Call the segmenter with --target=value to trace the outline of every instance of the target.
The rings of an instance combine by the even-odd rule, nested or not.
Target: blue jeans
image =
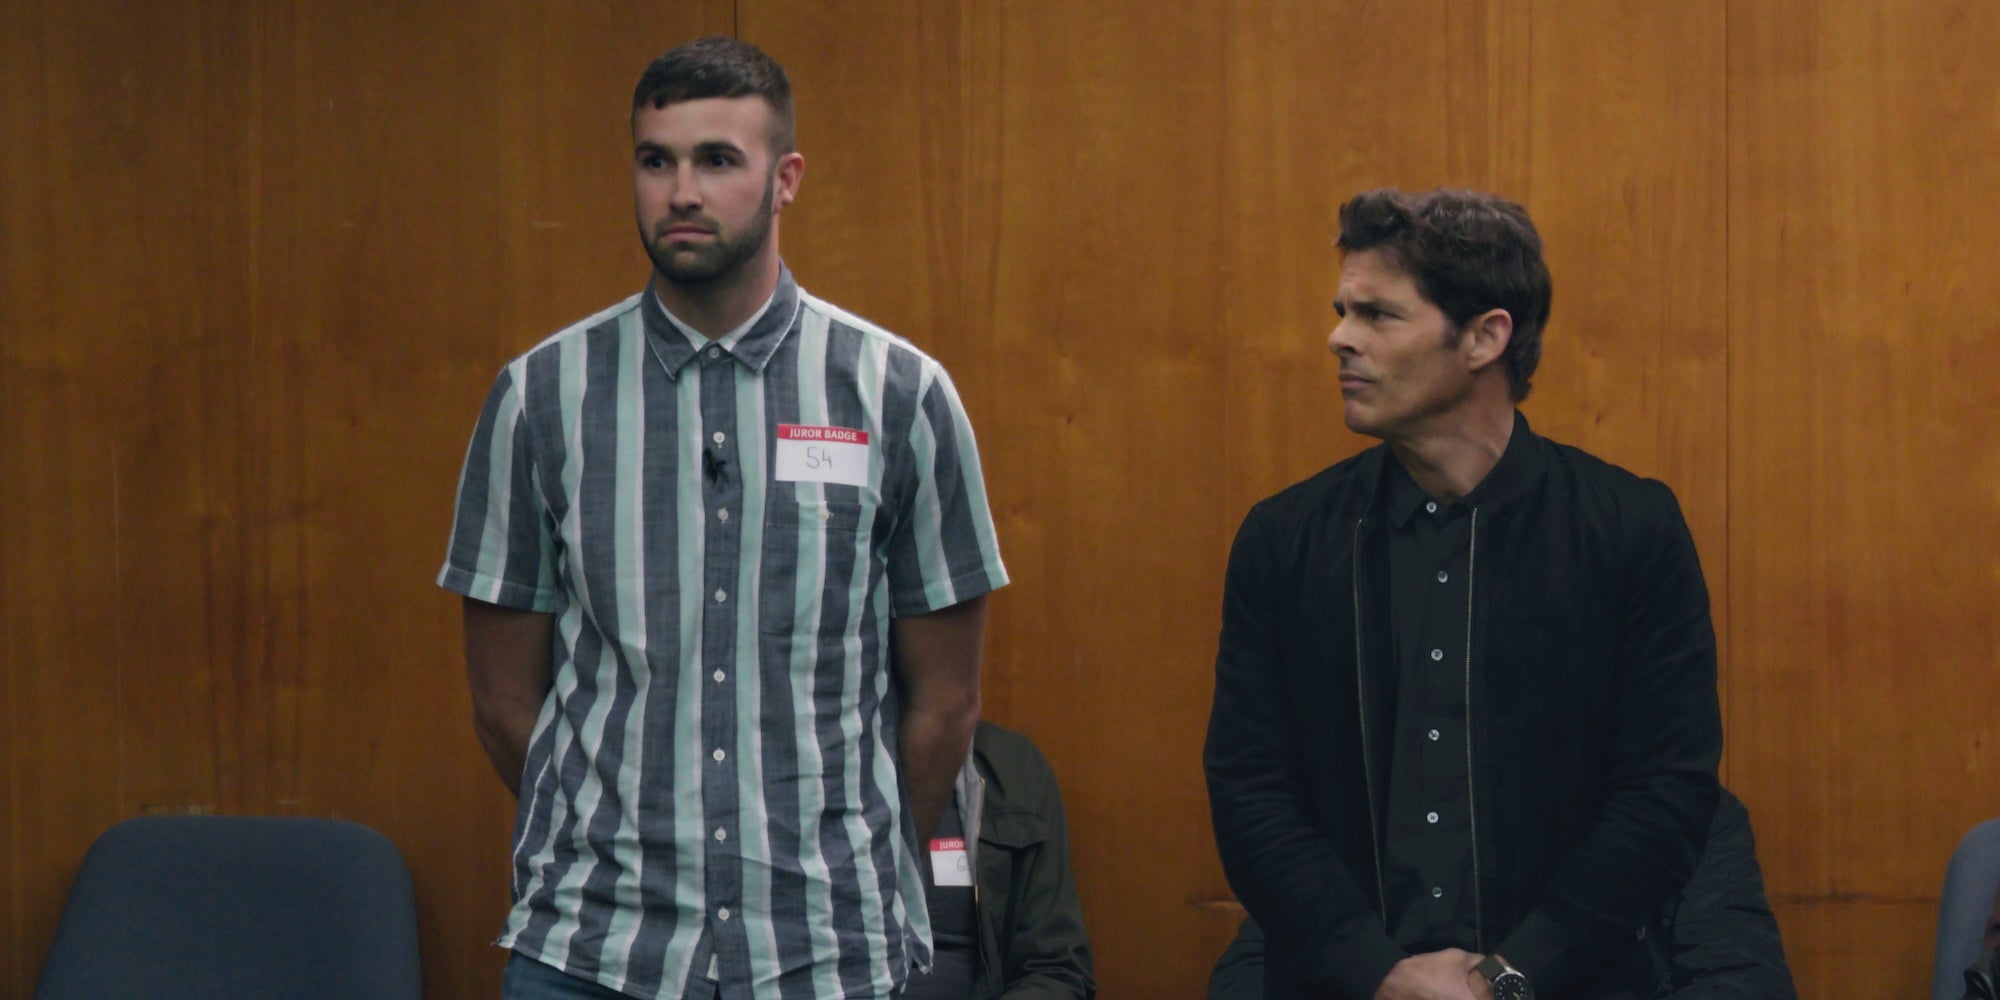
[[[627,996],[518,953],[513,953],[503,972],[502,1000],[628,1000]],[[719,995],[719,987],[711,981],[697,979],[697,988],[682,1000],[711,1000]],[[672,997],[671,993],[663,993],[662,997]]]

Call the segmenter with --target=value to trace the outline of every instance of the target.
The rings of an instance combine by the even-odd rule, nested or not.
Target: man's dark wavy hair
[[[1340,206],[1338,247],[1345,253],[1378,249],[1413,279],[1422,295],[1447,315],[1458,332],[1475,317],[1494,308],[1507,310],[1513,321],[1512,335],[1502,358],[1515,402],[1527,398],[1541,354],[1541,336],[1550,312],[1553,285],[1542,256],[1541,238],[1521,205],[1489,194],[1445,189],[1417,194],[1382,188],[1361,193]]]
[[[635,90],[632,109],[635,114],[643,108],[663,108],[674,103],[711,98],[762,97],[773,110],[775,123],[771,139],[773,154],[779,157],[795,150],[793,100],[788,78],[782,66],[756,46],[730,37],[712,36],[691,41],[672,49],[649,64]]]

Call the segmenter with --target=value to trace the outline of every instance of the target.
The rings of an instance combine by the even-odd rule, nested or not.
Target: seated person
[[[935,950],[932,974],[912,971],[903,996],[907,1000],[988,1000],[992,998],[1091,998],[1095,993],[1091,955],[1069,862],[1064,812],[1053,772],[1037,748],[1023,735],[982,721],[978,724],[971,753],[959,776],[953,802],[920,858]]]
[[[1661,945],[1669,953],[1661,958],[1667,970],[1656,994],[1661,1000],[1796,1000],[1795,989],[1785,960],[1776,921],[1767,903],[1746,807],[1728,789],[1721,790],[1706,848],[1673,913],[1671,941]],[[1259,1000],[1263,995],[1263,935],[1253,919],[1246,918],[1237,936],[1213,969],[1208,1000]]]
[[[2000,817],[1978,824],[1962,838],[1949,863],[1940,900],[1932,996],[1934,1000],[2000,1000]]]

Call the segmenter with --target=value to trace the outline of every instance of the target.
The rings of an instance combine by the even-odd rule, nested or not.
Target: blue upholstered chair
[[[320,819],[176,816],[133,819],[114,826],[95,842],[82,864],[39,982],[36,1000],[165,1000],[169,998],[370,998],[374,1000],[418,1000],[421,995],[416,921],[411,877],[398,851],[384,836],[360,824]]]
[[[2000,817],[1979,824],[1963,837],[1949,862],[1941,895],[1934,962],[1932,1000],[1958,1000],[1966,994],[1966,971],[1982,956],[1984,931],[1995,907],[1996,895],[2000,895]]]

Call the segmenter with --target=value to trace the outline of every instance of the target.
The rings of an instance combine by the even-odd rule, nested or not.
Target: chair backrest
[[[324,819],[175,816],[133,819],[114,826],[95,842],[82,864],[38,984],[37,1000],[197,997],[376,998],[383,1000],[420,1000],[421,988],[414,899],[410,874],[395,846],[382,835],[360,824]]]
[[[1996,895],[2000,895],[2000,817],[1978,824],[1962,838],[1949,863],[1940,900],[1932,984],[1932,1000],[1958,1000],[1965,995],[1965,972],[1982,954],[1985,927],[1994,911]]]

